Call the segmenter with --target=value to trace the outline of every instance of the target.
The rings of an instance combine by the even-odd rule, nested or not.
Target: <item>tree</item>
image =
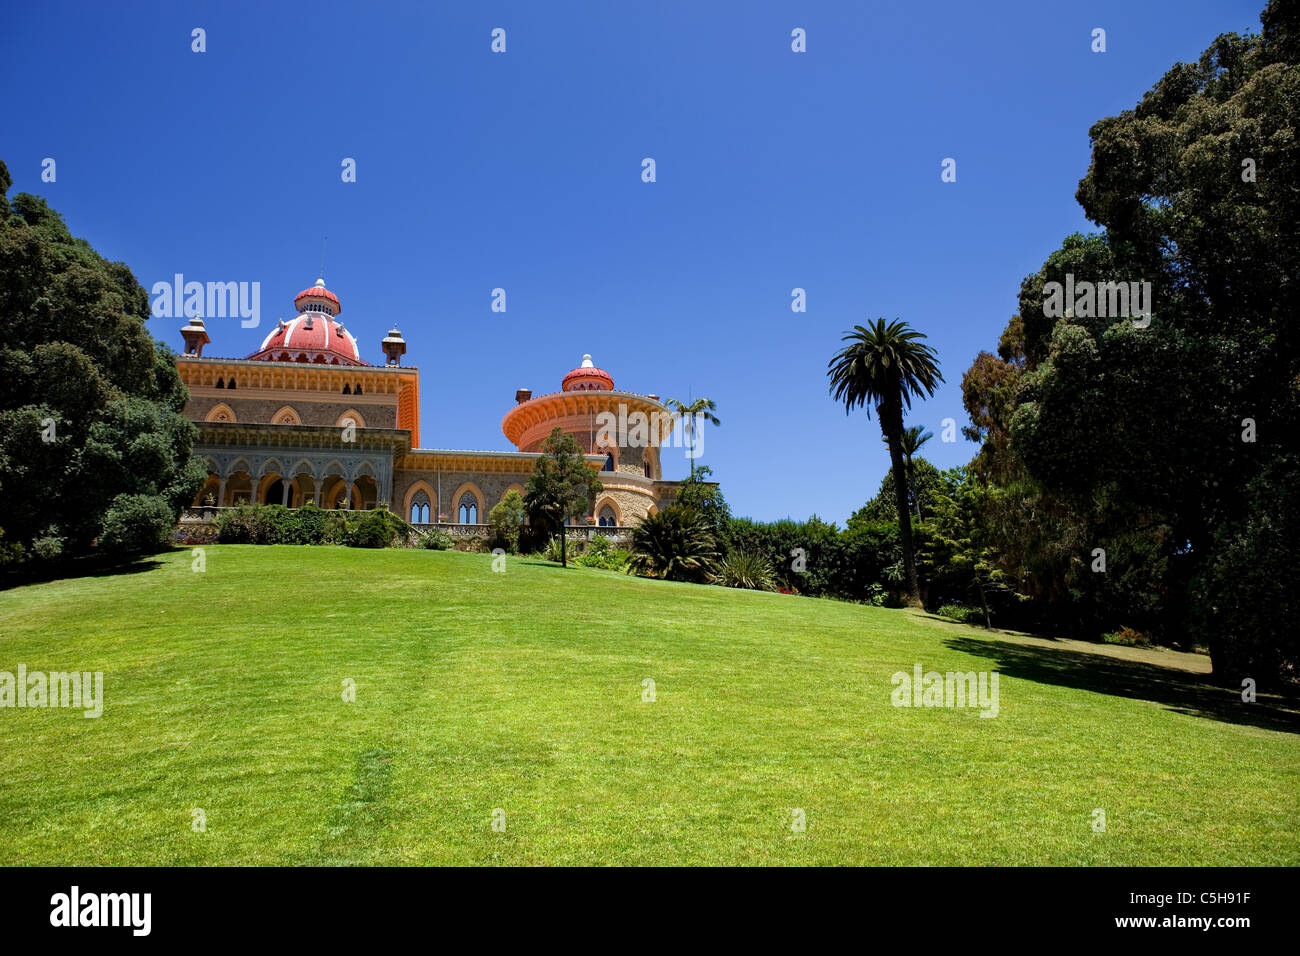
[[[914,488],[915,484],[915,474],[913,466],[913,458],[925,444],[934,437],[932,433],[924,430],[923,426],[912,426],[904,429],[900,443],[901,448],[904,458],[909,487]],[[922,518],[919,496],[913,502],[916,507],[917,518]]]
[[[703,581],[714,570],[718,557],[716,540],[704,517],[690,508],[674,505],[645,518],[632,529],[630,542],[632,551],[629,568],[635,573],[672,580]]]
[[[1203,640],[1210,648],[1216,679],[1227,683],[1262,656],[1241,640],[1227,640],[1237,627],[1222,609],[1236,606],[1229,578],[1212,571],[1241,540],[1231,529],[1251,526],[1251,484],[1278,462],[1300,451],[1300,330],[1293,318],[1294,277],[1300,273],[1300,245],[1294,241],[1294,224],[1300,220],[1300,139],[1300,18],[1293,3],[1271,2],[1262,15],[1262,34],[1218,36],[1196,63],[1174,65],[1133,109],[1101,120],[1091,128],[1092,159],[1076,197],[1101,234],[1068,236],[1038,272],[1022,282],[1018,317],[1021,350],[972,366],[967,403],[975,429],[985,431],[985,457],[1005,468],[998,480],[1030,480],[1079,533],[1083,559],[1097,548],[1107,552],[1106,574],[1065,573],[1068,588],[1116,618],[1147,618],[1164,641]],[[1150,323],[1099,309],[1102,296],[1079,290],[1062,315],[1046,308],[1051,283],[1069,284],[1071,278],[1094,284],[1150,281]],[[1276,603],[1256,620],[1259,633],[1282,635],[1294,626]]]
[[[698,398],[687,405],[676,399],[669,399],[666,404],[673,409],[674,413],[682,422],[682,426],[690,437],[691,461],[691,474],[694,478],[695,470],[694,441],[697,422],[706,422],[716,426],[720,425],[720,421],[713,413],[716,409],[715,401],[705,398]]]
[[[909,511],[916,514],[930,514],[936,505],[939,497],[945,491],[943,475],[936,467],[923,457],[917,457],[912,463],[907,488]],[[893,472],[885,472],[876,495],[849,517],[849,526],[864,522],[897,521],[896,502],[896,490]]]
[[[505,494],[502,499],[489,513],[488,522],[492,529],[495,538],[504,544],[509,552],[513,553],[517,551],[521,533],[527,513],[524,497],[516,490],[512,489]]]
[[[11,178],[0,161],[0,323],[5,336],[0,352],[0,483],[4,489],[4,530],[10,556],[70,557],[88,552],[97,539],[102,550],[130,554],[155,549],[167,540],[182,507],[192,502],[207,475],[203,464],[190,454],[198,429],[182,415],[189,394],[177,374],[174,353],[154,341],[146,329],[149,297],[124,264],[104,261],[85,240],[72,237],[61,217],[40,198],[25,193],[6,199]]]
[[[699,466],[690,477],[679,483],[674,504],[694,510],[703,517],[716,536],[722,536],[731,517],[730,509],[719,487],[715,483],[705,480],[713,474],[708,466]]]
[[[904,408],[910,408],[912,397],[930,396],[942,379],[934,350],[919,340],[926,337],[901,321],[887,323],[881,317],[868,327],[859,325],[845,333],[842,340],[848,343],[833,357],[828,366],[831,393],[835,400],[843,403],[847,414],[857,407],[875,406],[880,426],[890,454],[892,472],[898,479],[895,483],[895,499],[906,578],[908,604],[919,605],[919,588],[908,503],[908,487],[902,452]]]
[[[985,526],[990,490],[981,484],[968,469],[956,469],[956,485],[940,497],[931,519],[926,523],[927,537],[924,560],[933,573],[948,572],[958,575],[965,587],[974,589],[978,595],[986,627],[992,626],[987,592],[994,587],[1004,588],[1005,576],[999,567],[997,554],[991,543]]]
[[[603,487],[595,471],[586,461],[575,439],[557,426],[543,442],[544,455],[537,459],[534,471],[527,484],[524,502],[531,521],[544,525],[553,536],[557,531],[560,537],[562,566],[567,567],[566,523],[571,519],[589,512]]]

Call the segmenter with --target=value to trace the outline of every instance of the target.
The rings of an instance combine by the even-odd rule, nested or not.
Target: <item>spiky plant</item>
[[[629,568],[632,572],[646,576],[675,580],[702,581],[713,571],[718,558],[717,543],[707,521],[694,510],[677,506],[671,506],[656,514],[648,516],[632,529],[630,540],[632,552]]]
[[[713,579],[714,583],[729,587],[765,591],[775,591],[777,586],[774,568],[770,560],[764,555],[749,551],[732,551],[721,563]]]

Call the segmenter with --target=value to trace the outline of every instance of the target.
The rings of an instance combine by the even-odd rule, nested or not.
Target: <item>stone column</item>
[[[224,506],[226,501],[226,491],[228,478],[224,477],[219,477],[219,489],[216,502],[217,506]]]

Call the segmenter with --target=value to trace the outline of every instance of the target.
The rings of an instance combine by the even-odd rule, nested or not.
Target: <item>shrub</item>
[[[713,578],[714,582],[727,587],[766,591],[776,590],[775,576],[771,561],[764,555],[747,551],[733,551],[722,562]]]
[[[1150,634],[1124,626],[1119,631],[1103,634],[1102,639],[1104,643],[1118,645],[1134,647],[1150,647],[1153,643]]]
[[[744,551],[763,555],[770,561],[778,589],[815,596],[833,596],[847,600],[897,604],[902,587],[901,556],[896,522],[870,522],[859,520],[842,531],[814,516],[804,522],[785,520],[769,523],[733,518],[727,523],[724,542],[726,552]],[[896,564],[899,574],[891,579],[890,568]]]
[[[351,526],[345,514],[341,512],[331,511],[326,519],[323,531],[322,543],[340,545],[345,544]]]
[[[99,547],[108,552],[121,555],[154,553],[167,545],[171,536],[175,517],[171,509],[161,497],[152,495],[122,494],[115,497],[107,512],[99,540]]]
[[[281,538],[281,543],[289,543],[318,545],[325,542],[329,513],[309,502],[299,509],[290,512],[283,524],[285,536]]]
[[[561,563],[561,543],[558,536],[548,539],[542,551],[542,556],[545,560],[556,563]],[[582,555],[581,542],[574,540],[569,540],[566,547],[567,553],[572,559]]]
[[[492,545],[502,547],[511,553],[516,553],[519,547],[521,532],[525,522],[526,512],[523,496],[516,490],[510,490],[503,498],[489,513],[488,521],[493,533]]]
[[[630,558],[630,554],[625,550],[614,548],[608,538],[602,535],[593,535],[584,552],[573,559],[573,563],[580,566],[611,570],[624,570]]]
[[[444,551],[452,549],[453,542],[450,536],[438,528],[431,528],[422,533],[416,532],[414,539],[416,548]]]
[[[55,560],[62,556],[64,549],[64,538],[47,533],[33,540],[31,549],[34,556],[39,559],[45,561]]]
[[[633,528],[631,535],[632,554],[628,568],[638,574],[672,580],[703,581],[713,570],[719,557],[716,540],[705,519],[693,510],[679,506],[671,506],[656,514],[648,516]]]
[[[216,519],[218,539],[221,543],[250,544],[269,544],[270,526],[265,514],[265,509],[255,505],[244,504],[221,512]]]
[[[955,620],[969,625],[980,625],[984,623],[983,613],[980,609],[957,604],[946,604],[939,607],[936,611],[937,615]]]
[[[382,506],[361,513],[354,525],[350,524],[345,543],[351,547],[382,548],[392,546],[399,537],[405,539],[411,532],[410,526],[399,517]]]

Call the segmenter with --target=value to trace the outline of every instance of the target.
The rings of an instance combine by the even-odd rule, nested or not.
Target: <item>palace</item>
[[[206,461],[209,475],[194,504],[221,507],[243,503],[277,503],[294,509],[310,501],[323,508],[373,508],[382,502],[416,525],[441,524],[452,534],[483,534],[490,509],[511,489],[522,492],[546,438],[555,426],[574,436],[604,487],[590,517],[577,523],[621,529],[665,507],[675,498],[680,482],[662,480],[660,446],[673,429],[673,416],[657,395],[617,391],[611,374],[593,365],[590,355],[562,378],[560,391],[536,396],[521,388],[500,424],[514,451],[451,450],[420,447],[419,369],[402,363],[407,344],[396,327],[380,343],[385,364],[366,363],[357,340],[340,319],[341,301],[321,280],[295,297],[296,318],[276,324],[255,352],[242,359],[205,357],[202,350],[211,340],[201,318],[192,318],[181,331],[186,345],[176,364],[191,397],[184,412],[200,429],[193,453]],[[618,428],[598,427],[598,422],[653,421],[652,442],[628,441]]]

